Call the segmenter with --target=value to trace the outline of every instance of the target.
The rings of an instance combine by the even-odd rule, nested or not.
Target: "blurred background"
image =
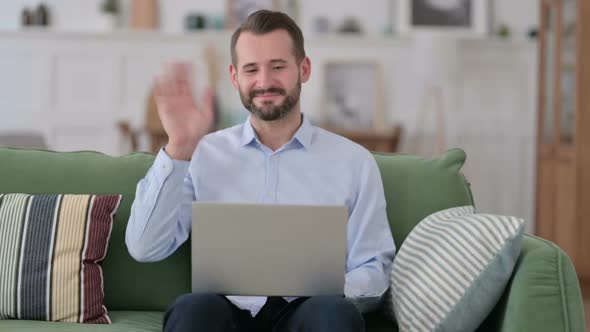
[[[43,148],[62,151],[95,150],[116,156],[136,151],[157,151],[166,141],[151,96],[152,81],[164,62],[181,60],[193,63],[196,97],[206,88],[214,89],[218,129],[238,124],[248,116],[228,78],[229,40],[233,29],[253,10],[265,8],[287,12],[302,28],[313,67],[311,82],[304,84],[301,99],[303,112],[317,125],[342,134],[372,150],[433,157],[452,147],[463,148],[468,154],[463,171],[472,185],[478,211],[520,216],[527,220],[527,230],[555,241],[569,253],[583,276],[590,268],[590,252],[579,234],[590,234],[588,208],[582,203],[584,192],[590,184],[590,149],[582,147],[590,141],[585,131],[590,130],[588,98],[577,92],[590,85],[582,63],[590,58],[588,42],[588,15],[580,15],[582,1],[570,0],[322,0],[7,0],[0,1],[0,146]]]

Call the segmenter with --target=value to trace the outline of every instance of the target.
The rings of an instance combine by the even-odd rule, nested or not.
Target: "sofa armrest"
[[[531,235],[525,234],[523,241],[521,254],[517,262],[512,276],[501,299],[491,313],[477,331],[551,331],[584,332],[585,328],[583,304],[580,288],[575,269],[569,257],[556,245],[546,240]]]

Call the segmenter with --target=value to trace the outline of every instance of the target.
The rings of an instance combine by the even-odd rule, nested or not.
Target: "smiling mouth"
[[[281,94],[275,93],[272,93],[268,94],[261,94],[254,96],[254,98],[265,99],[271,99],[273,98],[282,96]]]

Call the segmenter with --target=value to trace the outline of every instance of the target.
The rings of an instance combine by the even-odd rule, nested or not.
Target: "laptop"
[[[212,203],[194,202],[192,208],[192,291],[198,293],[206,292],[227,295],[274,296],[302,296],[343,295],[346,258],[346,241],[348,214],[346,206],[318,206]]]

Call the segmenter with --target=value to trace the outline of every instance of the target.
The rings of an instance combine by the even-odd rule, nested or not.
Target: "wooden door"
[[[590,1],[584,0],[578,0],[577,22],[578,60],[577,94],[578,108],[576,114],[576,165],[577,169],[576,178],[576,196],[578,220],[579,224],[577,233],[579,258],[576,267],[582,283],[582,287],[590,297],[590,92],[590,46]]]
[[[553,164],[554,168],[552,168],[554,180],[553,184],[554,194],[553,200],[554,210],[554,216],[553,239],[555,243],[567,253],[575,264],[577,260],[577,226],[575,194],[575,166],[572,160],[571,156],[564,157],[558,155]]]
[[[541,5],[541,14],[539,48],[539,80],[537,132],[537,160],[536,193],[536,208],[535,213],[536,231],[539,236],[551,240],[555,240],[555,220],[556,216],[555,197],[556,170],[555,157],[555,151],[557,142],[556,109],[558,105],[556,101],[557,87],[555,80],[558,65],[555,52],[558,36],[556,26],[558,17],[557,0],[542,0]]]

